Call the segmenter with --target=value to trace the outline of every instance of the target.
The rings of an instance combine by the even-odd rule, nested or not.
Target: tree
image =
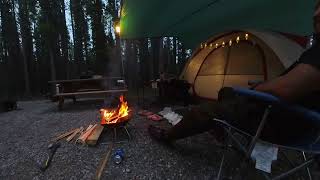
[[[57,23],[61,26],[57,26],[61,28],[59,28],[59,35],[61,54],[61,65],[59,69],[62,69],[62,74],[61,78],[65,78],[69,74],[67,66],[69,62],[68,50],[69,38],[66,21],[65,10],[65,4],[64,0],[59,0],[59,8],[60,6],[58,13],[58,21]]]
[[[102,25],[103,9],[103,4],[101,0],[90,0],[87,4],[88,14],[89,14],[91,18],[92,36],[92,42],[94,51],[95,59],[95,68],[97,73],[102,74],[107,71],[108,71],[107,67],[108,59],[108,45],[106,39],[106,37],[103,24]]]
[[[72,21],[74,28],[74,56],[75,62],[78,67],[77,70],[77,74],[81,73],[82,67],[81,69],[82,64],[84,61],[84,55],[85,49],[84,45],[85,45],[87,41],[87,37],[86,37],[88,29],[88,27],[87,23],[85,19],[85,16],[81,0],[71,0],[70,3],[71,3]]]
[[[148,82],[150,80],[149,65],[149,56],[148,43],[148,39],[146,38],[144,38],[140,40],[139,46],[139,50],[140,68],[140,76],[142,76],[142,80],[145,82]]]
[[[40,10],[41,8],[40,16],[39,25],[38,25],[41,41],[43,41],[45,46],[43,51],[42,52],[48,51],[46,52],[49,54],[50,74],[50,79],[52,80],[56,80],[56,76],[55,57],[55,48],[54,50],[58,38],[57,37],[57,29],[56,31],[57,26],[55,26],[54,21],[55,16],[52,12],[54,8],[52,1],[54,0],[39,0]],[[46,59],[47,55],[43,55],[41,55],[45,57],[41,57]]]
[[[46,90],[48,80],[63,79],[69,78],[73,76],[77,78],[82,71],[89,67],[95,70],[96,73],[103,75],[120,75],[122,68],[126,68],[126,78],[129,82],[132,78],[131,86],[136,85],[135,79],[137,79],[138,71],[144,82],[158,77],[160,71],[165,71],[173,73],[179,72],[177,66],[182,67],[185,61],[186,54],[182,43],[175,38],[170,37],[162,38],[146,38],[124,42],[114,31],[114,26],[119,24],[122,0],[0,0],[0,62],[1,66],[0,76],[11,80],[6,83],[6,90],[14,95],[19,93],[15,91],[20,88],[24,93],[28,94]],[[70,36],[67,23],[70,15],[71,17],[72,38]],[[125,59],[125,65],[122,65],[122,59]],[[73,38],[73,45],[69,40]],[[71,2],[66,6],[65,2]],[[70,6],[70,14],[67,13]]]
[[[63,0],[39,0],[40,10],[39,24],[38,25],[40,35],[39,37],[44,43],[46,47],[38,47],[45,49],[41,52],[47,52],[49,56],[51,80],[55,80],[58,76],[59,79],[64,79],[66,75],[66,65],[68,62],[68,34],[66,25],[65,14],[65,6]],[[42,58],[47,57],[44,54]]]
[[[21,56],[20,51],[19,41],[15,15],[15,8],[14,1],[2,0],[0,0],[1,24],[2,29],[3,45],[6,60],[8,63],[8,75],[10,79],[8,86],[8,94],[9,98],[17,98],[18,92],[19,94],[18,90],[22,81],[20,77],[22,77],[21,72],[21,66],[22,68],[20,61],[19,61]]]
[[[18,0],[19,8],[19,15],[21,34],[21,38],[22,42],[21,51],[23,61],[24,71],[24,78],[26,94],[29,95],[31,94],[30,83],[30,72],[32,72],[30,69],[33,63],[32,64],[33,58],[33,49],[32,34],[31,29],[30,14],[29,5],[27,0]]]
[[[152,55],[153,72],[153,78],[158,78],[160,69],[159,68],[160,49],[160,40],[161,42],[162,38],[153,38],[151,39]]]

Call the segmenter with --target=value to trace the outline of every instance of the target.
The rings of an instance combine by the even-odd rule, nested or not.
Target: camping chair
[[[320,126],[320,113],[311,110],[300,106],[286,103],[282,101],[278,98],[269,94],[247,89],[243,88],[233,88],[237,95],[243,96],[257,100],[263,102],[267,105],[261,120],[254,136],[233,126],[229,123],[224,120],[214,119],[218,124],[222,126],[226,132],[228,139],[243,153],[246,160],[250,162],[254,162],[254,160],[251,156],[254,149],[257,143],[263,143],[274,147],[287,149],[288,150],[295,150],[302,153],[303,158],[304,162],[288,171],[284,172],[279,175],[275,177],[271,177],[271,175],[262,171],[258,171],[267,179],[271,179],[275,180],[285,178],[290,176],[294,173],[300,170],[306,169],[308,174],[309,179],[313,179],[312,178],[309,168],[310,165],[315,162],[319,162],[320,146],[320,134],[312,139],[313,138],[303,137],[304,139],[294,143],[294,145],[280,145],[274,144],[270,142],[265,142],[260,139],[260,136],[265,125],[268,119],[268,116],[272,108],[276,106],[279,107],[279,106],[284,107],[290,112],[300,113],[306,121],[311,121],[316,124]],[[220,168],[217,179],[221,179],[221,174],[225,159],[225,152],[220,163]],[[239,139],[239,134],[243,138],[247,139],[249,143],[245,143]],[[308,153],[308,157],[307,159],[306,153]],[[226,147],[232,147],[230,146],[226,145]]]

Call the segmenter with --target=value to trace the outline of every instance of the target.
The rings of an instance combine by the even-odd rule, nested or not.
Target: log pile
[[[57,136],[50,141],[52,141],[56,142],[57,141],[65,139],[68,142],[73,142],[85,145],[95,146],[104,128],[104,126],[102,126],[99,124],[93,124],[95,125],[90,124],[86,129],[83,127],[78,128],[70,130]]]

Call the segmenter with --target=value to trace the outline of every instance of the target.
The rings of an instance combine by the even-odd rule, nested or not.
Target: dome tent
[[[291,38],[281,33],[256,31],[234,31],[232,32],[223,33],[213,37],[200,45],[195,51],[192,56],[186,64],[180,78],[189,82],[192,86],[191,93],[192,93],[203,98],[216,99],[220,89],[225,86],[238,86],[247,87],[248,81],[251,80],[269,80],[281,74],[283,71],[297,60],[304,50],[302,46]]]

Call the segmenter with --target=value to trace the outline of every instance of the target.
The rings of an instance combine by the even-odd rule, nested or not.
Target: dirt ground
[[[61,141],[62,145],[57,151],[49,168],[44,172],[40,171],[39,166],[46,156],[47,148],[50,139],[56,135],[67,131],[71,129],[95,123],[99,123],[99,117],[98,110],[102,107],[103,101],[89,100],[81,100],[74,104],[70,101],[67,101],[63,110],[58,112],[56,103],[46,100],[39,100],[37,101],[26,101],[18,103],[19,108],[17,111],[13,111],[0,114],[0,179],[94,179],[97,168],[102,157],[108,149],[113,135],[111,129],[105,129],[96,147],[89,147],[80,145],[73,143],[68,143],[64,140]],[[171,146],[166,146],[159,143],[150,138],[147,131],[147,127],[151,124],[164,127],[171,127],[166,121],[158,122],[154,122],[135,114],[140,109],[138,105],[131,103],[134,115],[127,127],[133,139],[129,141],[123,130],[118,129],[118,140],[124,141],[115,145],[112,152],[117,148],[123,148],[125,155],[125,159],[121,164],[117,165],[110,158],[102,175],[102,179],[213,179],[217,176],[222,155],[222,149],[216,145],[211,134],[207,133],[201,134],[193,137],[178,141]],[[234,179],[241,159],[238,153],[232,153],[226,159],[227,164],[224,173],[226,178]],[[256,170],[253,170],[244,177],[240,177],[240,179],[261,179]],[[158,111],[159,109],[150,108]]]

